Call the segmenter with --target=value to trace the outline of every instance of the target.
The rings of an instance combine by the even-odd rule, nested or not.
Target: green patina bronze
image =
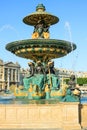
[[[14,52],[17,56],[25,58],[30,59],[36,62],[37,61],[39,60],[44,61],[48,61],[55,58],[59,58],[64,56],[71,52],[71,51],[76,49],[76,46],[73,42],[72,46],[74,47],[71,47],[71,43],[67,41],[60,40],[50,39],[27,39],[25,40],[17,41],[7,44],[6,49],[12,52],[13,54]]]
[[[64,56],[76,49],[76,45],[75,44],[68,41],[61,40],[57,39],[50,39],[50,34],[49,29],[51,25],[56,24],[59,20],[59,18],[45,11],[46,10],[44,5],[43,4],[39,4],[36,8],[36,12],[32,13],[29,15],[25,17],[24,16],[23,22],[28,25],[34,26],[34,30],[32,35],[32,39],[28,39],[17,41],[12,42],[7,44],[6,47],[7,50],[10,51],[16,55],[27,59],[31,59],[33,61],[29,63],[30,70],[30,74],[28,76],[23,79],[24,84],[24,88],[21,90],[17,88],[15,92],[17,97],[21,97],[20,95],[29,99],[37,99],[35,100],[44,99],[54,99],[59,101],[70,102],[78,102],[80,97],[80,91],[74,86],[72,90],[73,83],[74,85],[74,80],[70,81],[68,85],[64,84],[61,84],[55,69],[54,66],[54,62],[52,61],[51,60],[55,58],[59,58]]]

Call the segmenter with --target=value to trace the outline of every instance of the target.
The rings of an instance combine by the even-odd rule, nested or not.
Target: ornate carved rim
[[[48,39],[25,39],[27,40],[22,40],[9,43],[6,45],[6,49],[17,55],[17,56],[29,59],[36,61],[39,59],[44,60],[44,61],[48,59],[48,60],[51,59],[62,57],[74,50],[76,49],[76,45],[73,43],[71,44],[70,42],[62,40]]]
[[[33,26],[37,24],[37,23],[40,19],[40,18],[44,20],[44,21],[47,25],[51,25],[56,24],[59,20],[59,18],[46,12],[37,12],[33,13],[23,18],[23,22],[26,24]]]

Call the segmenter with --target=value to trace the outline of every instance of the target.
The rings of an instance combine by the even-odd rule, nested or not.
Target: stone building
[[[4,90],[7,86],[9,90],[9,86],[12,84],[19,84],[20,80],[20,65],[18,63],[8,62],[3,62],[3,60],[0,60],[0,90]]]

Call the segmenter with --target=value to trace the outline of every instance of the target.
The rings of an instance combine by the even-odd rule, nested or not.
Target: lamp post
[[[10,78],[9,80],[10,76],[9,78],[10,75],[10,72],[8,68],[8,80],[7,91],[9,91],[10,82]]]

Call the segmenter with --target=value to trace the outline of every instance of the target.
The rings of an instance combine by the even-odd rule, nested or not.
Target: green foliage
[[[77,78],[77,84],[81,85],[86,84],[87,84],[87,78]]]
[[[80,86],[84,84],[87,84],[87,78],[77,78],[77,84],[81,85]],[[66,83],[67,85],[69,80],[70,79],[64,79],[64,80]]]
[[[69,80],[69,79],[64,79],[64,81],[67,85]]]

